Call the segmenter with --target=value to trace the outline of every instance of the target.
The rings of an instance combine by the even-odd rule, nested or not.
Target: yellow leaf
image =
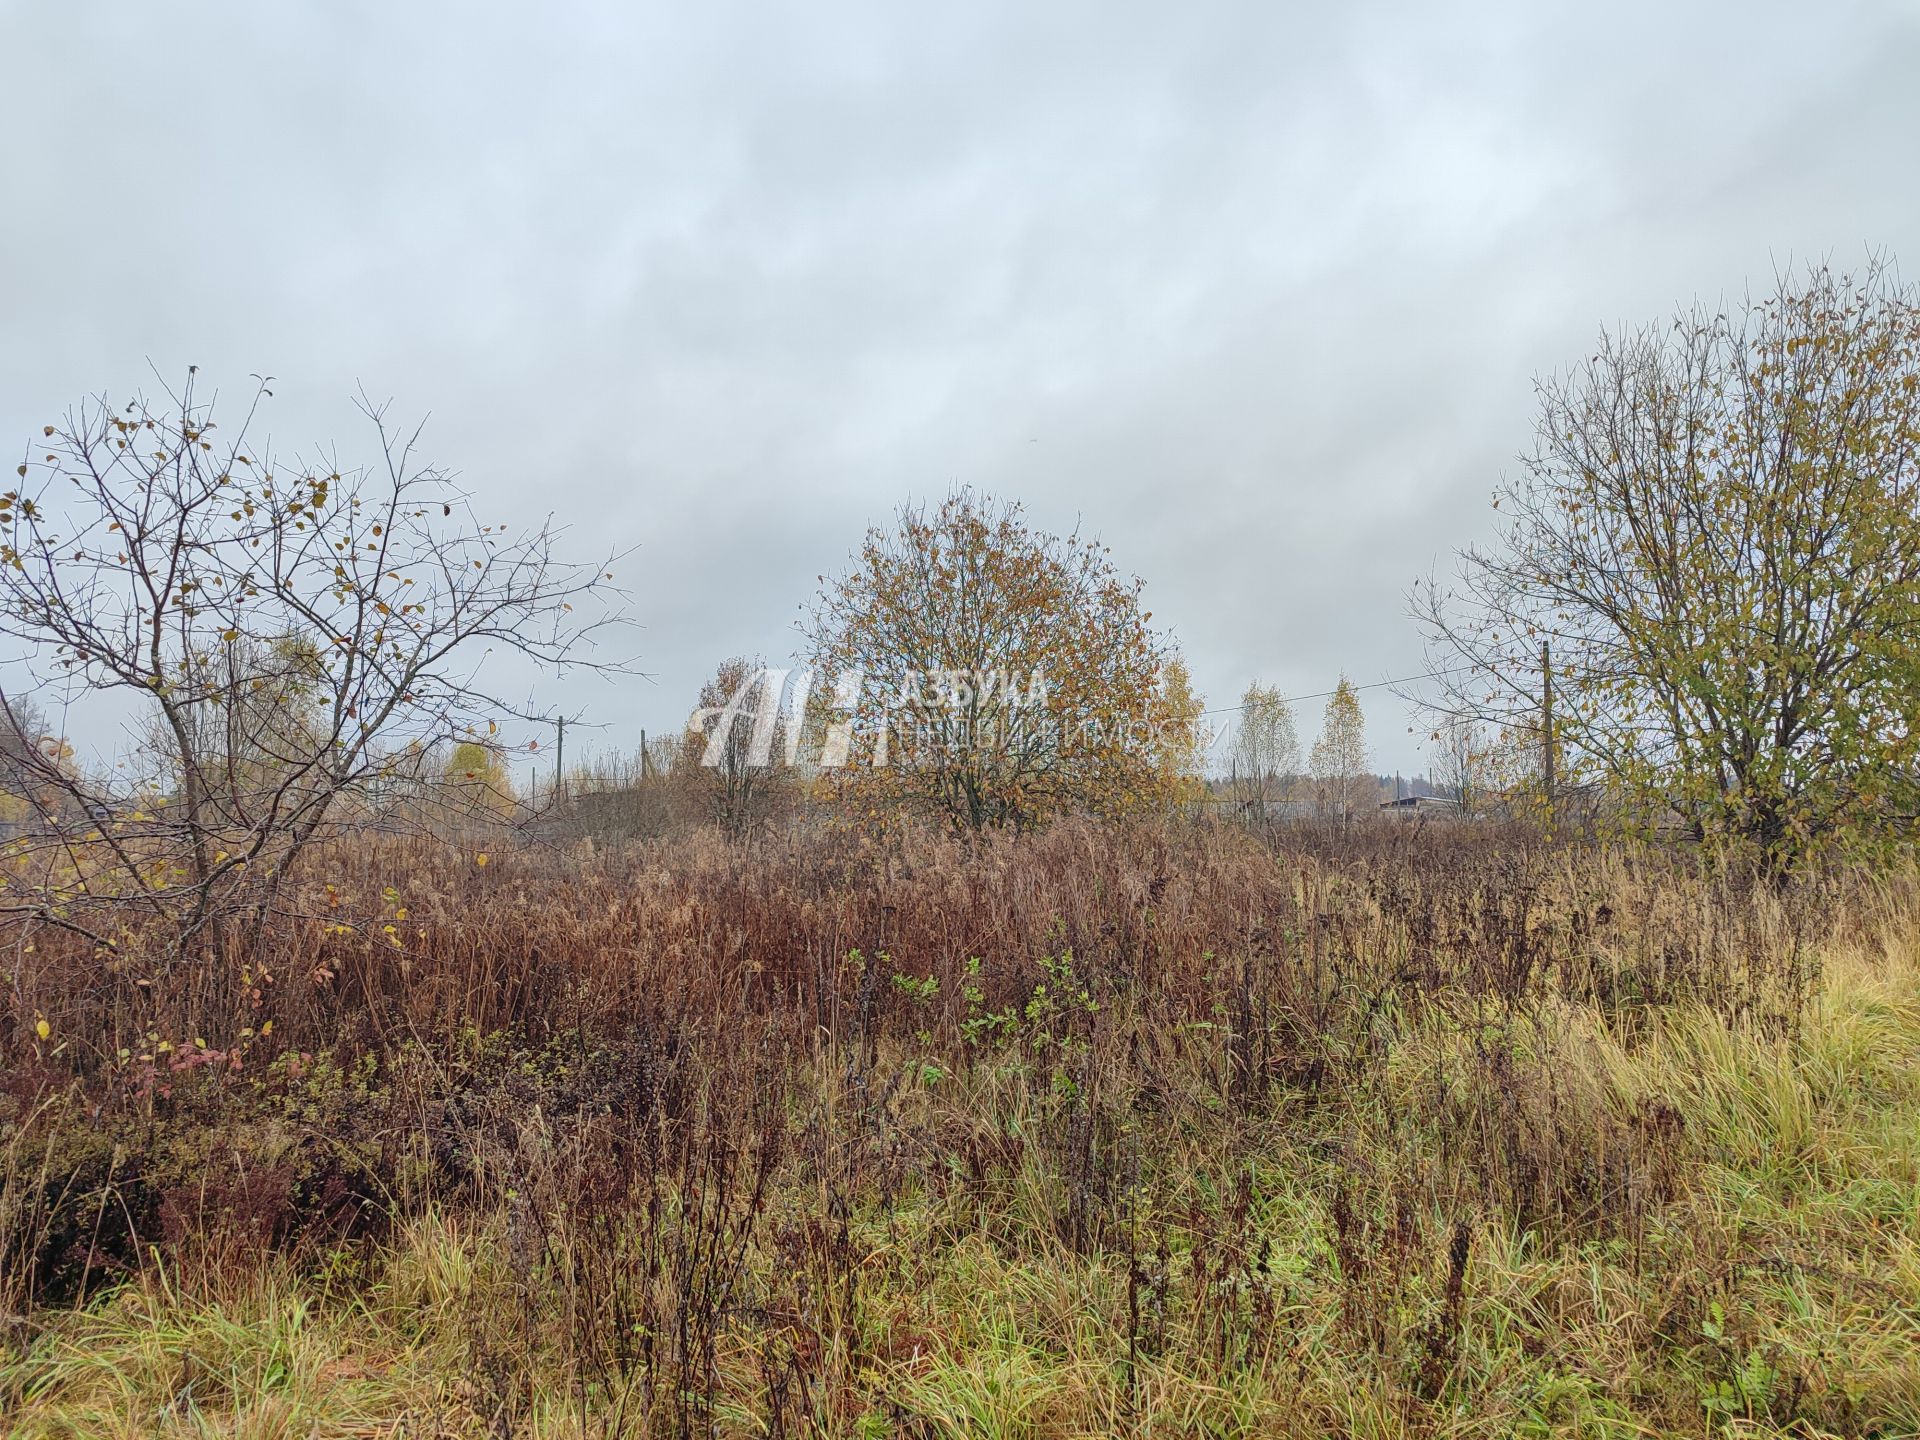
[[[44,1041],[50,1038],[51,1030],[49,1023],[45,1018],[39,1018],[36,1023],[35,1030],[39,1039]]]

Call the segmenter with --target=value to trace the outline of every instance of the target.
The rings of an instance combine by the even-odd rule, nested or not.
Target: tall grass
[[[335,854],[272,953],[163,971],[38,939],[13,955],[1,1210],[11,1344],[0,1400],[22,1433],[684,1435],[1633,1434],[1797,1427],[1800,1434],[1920,1431],[1920,980],[1909,936],[1920,902],[1913,876],[1811,878],[1790,889],[1701,874],[1665,853],[1541,846],[1514,832],[1396,828],[1260,840],[1223,827],[1060,825],[1021,840],[800,829],[742,847],[713,838],[490,851],[417,843]]]

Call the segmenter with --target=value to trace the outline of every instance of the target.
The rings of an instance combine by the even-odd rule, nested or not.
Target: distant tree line
[[[160,401],[90,402],[46,428],[0,501],[0,633],[18,652],[0,688],[0,816],[9,848],[2,916],[72,930],[111,951],[137,915],[168,929],[172,955],[247,947],[307,854],[330,837],[370,827],[448,828],[525,819],[495,722],[513,711],[476,679],[479,653],[509,650],[548,670],[621,667],[590,648],[611,617],[611,570],[561,559],[552,524],[487,517],[370,403],[371,464],[275,457],[248,440],[264,385],[227,431],[192,377]],[[1603,336],[1588,360],[1540,383],[1535,444],[1495,492],[1496,539],[1462,553],[1452,582],[1417,585],[1412,606],[1430,645],[1433,782],[1461,808],[1675,835],[1782,870],[1815,853],[1886,848],[1907,837],[1920,810],[1920,300],[1878,257],[1855,276],[1816,265],[1734,305],[1687,307],[1667,324]],[[723,664],[699,697],[697,727],[644,749],[630,777],[657,792],[656,810],[750,836],[808,805],[866,824],[918,817],[966,831],[1033,828],[1067,812],[1120,817],[1208,801],[1252,820],[1287,813],[1346,823],[1379,805],[1358,689],[1342,676],[1304,757],[1291,705],[1272,685],[1247,688],[1218,760],[1206,751],[1205,708],[1175,641],[1101,542],[1034,527],[1019,506],[964,489],[873,528],[805,613],[795,678],[742,658]],[[81,763],[45,713],[52,698],[119,694],[137,701],[136,751],[114,768]]]

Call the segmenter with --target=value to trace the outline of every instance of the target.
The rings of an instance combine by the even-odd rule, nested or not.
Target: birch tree
[[[1299,768],[1299,747],[1292,710],[1277,688],[1255,683],[1249,685],[1242,697],[1229,757],[1232,790],[1238,810],[1249,819],[1264,819],[1274,802],[1285,798],[1290,779]]]
[[[1326,704],[1321,730],[1311,752],[1310,766],[1315,788],[1316,810],[1322,818],[1349,820],[1366,807],[1374,792],[1365,733],[1364,717],[1356,690],[1344,674]]]

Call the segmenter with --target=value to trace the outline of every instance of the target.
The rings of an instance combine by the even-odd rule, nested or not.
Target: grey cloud
[[[1598,328],[1762,281],[1790,256],[1855,257],[1869,244],[1920,257],[1920,201],[1908,180],[1920,115],[1920,20],[1913,5],[1605,7],[1359,5],[1328,13],[1253,3],[910,6],[828,0],[805,5],[156,7],[17,3],[1,11],[0,437],[17,444],[81,394],[198,364],[234,394],[253,370],[278,376],[270,422],[282,443],[361,445],[347,398],[357,382],[430,421],[428,447],[503,514],[552,508],[585,546],[639,546],[628,571],[647,682],[567,686],[554,704],[589,708],[614,744],[676,723],[719,657],[791,647],[794,607],[897,502],[964,482],[1025,500],[1041,522],[1097,530],[1176,630],[1214,704],[1257,676],[1301,692],[1418,669],[1419,645],[1401,611],[1406,584],[1486,528],[1486,492],[1531,429],[1531,375],[1577,360]],[[1395,702],[1368,696],[1381,763],[1420,766]]]

